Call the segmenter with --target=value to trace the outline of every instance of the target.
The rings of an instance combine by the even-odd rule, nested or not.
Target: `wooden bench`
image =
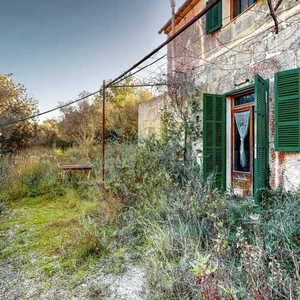
[[[65,175],[67,171],[85,171],[83,172],[87,173],[87,179],[89,179],[90,173],[93,168],[93,165],[89,163],[67,163],[61,162],[57,164],[58,168],[61,170],[62,174],[62,181],[66,180],[65,179]]]

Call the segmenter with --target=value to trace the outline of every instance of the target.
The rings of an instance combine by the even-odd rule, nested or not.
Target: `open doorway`
[[[253,134],[254,130],[254,119],[253,115],[254,103],[254,93],[252,92],[246,94],[238,95],[232,97],[231,106],[231,179],[231,185],[235,193],[245,196],[253,196],[254,153],[254,138]]]

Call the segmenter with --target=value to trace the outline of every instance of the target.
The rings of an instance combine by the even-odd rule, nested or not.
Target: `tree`
[[[54,147],[58,144],[59,144],[60,141],[58,133],[58,127],[57,129],[58,124],[58,120],[54,119],[47,119],[41,124],[36,124],[35,127],[35,136],[30,141],[30,146],[40,146],[49,148]]]
[[[162,123],[161,130],[161,140],[162,144],[170,149],[169,161],[172,166],[173,177],[180,181],[190,180],[190,174],[195,174],[195,172],[190,172],[191,168],[198,170],[199,166],[197,163],[197,153],[201,150],[198,149],[199,143],[199,138],[202,134],[201,130],[200,109],[199,90],[195,88],[195,75],[194,70],[188,70],[184,72],[178,70],[172,75],[168,74],[166,78],[161,78],[161,87],[164,82],[167,87],[167,92],[168,96],[164,106],[161,112],[161,119]]]
[[[30,138],[34,136],[34,120],[26,120],[11,124],[15,121],[25,119],[36,114],[38,112],[37,105],[37,100],[27,95],[24,85],[14,83],[11,78],[12,74],[7,75],[0,75],[0,114],[1,118],[0,137],[0,151],[3,153],[13,152],[27,146]]]
[[[153,98],[152,93],[148,90],[142,87],[132,87],[135,83],[137,86],[140,82],[135,81],[133,77],[129,77],[121,84],[116,87],[110,87],[107,91],[106,101],[107,101],[106,108],[107,106],[106,119],[106,127],[109,136],[115,136],[122,139],[137,139],[138,125],[138,107],[140,103],[145,102]]]
[[[85,91],[79,94],[79,99],[86,97],[86,98],[80,101],[76,104],[63,106],[60,110],[61,114],[59,123],[58,124],[58,132],[61,138],[65,141],[68,146],[77,145],[75,146],[81,147],[86,156],[88,156],[89,151],[95,143],[98,137],[101,133],[101,115],[100,104],[97,100],[97,97],[88,97],[89,93]],[[64,105],[61,102],[60,105]]]
[[[61,114],[60,121],[58,125],[59,134],[70,146],[75,145],[84,145],[86,149],[91,148],[97,141],[99,142],[102,136],[102,107],[103,102],[101,89],[96,95],[88,98],[89,92],[83,92],[79,94],[79,99],[87,97],[72,105],[64,105],[60,110]],[[138,128],[138,106],[141,102],[150,100],[153,97],[150,91],[139,87],[131,87],[135,79],[129,78],[122,83],[122,87],[111,87],[106,89],[106,137],[108,141],[114,139],[136,139]]]

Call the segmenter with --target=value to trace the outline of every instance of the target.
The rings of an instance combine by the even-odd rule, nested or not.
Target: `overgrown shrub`
[[[165,164],[162,163],[160,150],[158,149],[154,152],[150,151],[144,147],[138,147],[137,144],[125,144],[120,145],[116,144],[109,146],[110,150],[106,160],[106,175],[105,186],[107,191],[120,198],[124,206],[127,207],[135,206],[136,202],[140,202],[140,197],[150,197],[157,191],[167,187],[170,183],[170,179],[168,174],[165,169]]]
[[[6,201],[12,201],[28,196],[32,197],[40,195],[48,194],[48,197],[54,197],[63,193],[63,186],[60,185],[59,172],[55,161],[39,159],[39,156],[30,156],[23,154],[18,154],[13,160],[6,164],[2,163],[2,168],[6,171],[5,175],[2,179],[4,183],[0,186],[2,199]]]
[[[125,207],[118,219],[118,228],[115,233],[116,247],[126,246],[138,252],[144,267],[147,271],[149,282],[147,294],[149,299],[298,299],[300,287],[299,275],[300,239],[299,223],[300,213],[300,199],[298,193],[287,193],[282,190],[274,191],[265,191],[261,205],[256,205],[248,199],[224,193],[211,189],[211,183],[203,184],[197,168],[188,169],[191,181],[176,181],[171,176],[168,153],[158,142],[145,144],[137,150],[128,146],[115,148],[113,160],[108,173],[108,187],[107,192],[119,197]]]
[[[86,186],[66,185],[70,188],[76,188],[77,195],[84,201],[97,201],[97,208],[83,212],[76,241],[80,255],[84,258],[89,255],[113,253],[119,269],[123,253],[130,253],[131,259],[139,259],[147,273],[148,288],[145,292],[148,299],[208,299],[300,299],[300,197],[299,193],[286,192],[282,189],[263,191],[261,204],[257,205],[247,199],[213,189],[210,181],[204,183],[193,156],[182,167],[183,173],[178,172],[178,165],[171,163],[177,161],[168,145],[154,139],[140,144],[111,144],[107,147],[105,185],[98,184],[102,160],[98,157],[93,162],[97,173],[95,183],[90,190]],[[56,164],[24,158],[21,162],[17,160],[15,165],[3,165],[10,168],[5,183],[1,188],[1,196],[3,200],[13,200],[25,196],[33,196],[45,193],[52,197],[63,190],[58,178]]]

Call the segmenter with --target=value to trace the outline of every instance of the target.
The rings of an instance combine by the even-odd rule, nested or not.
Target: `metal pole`
[[[103,94],[103,98],[102,113],[102,182],[104,185],[105,177],[105,117],[106,117],[105,113],[106,91],[105,79],[104,81],[103,79],[103,91],[102,89]]]
[[[171,19],[172,23],[172,36],[174,36],[175,32],[175,0],[170,0],[171,6],[171,11],[172,15]],[[175,59],[175,39],[173,39],[171,44],[172,52],[172,61],[171,59],[172,67],[172,74],[174,75],[176,70]]]

